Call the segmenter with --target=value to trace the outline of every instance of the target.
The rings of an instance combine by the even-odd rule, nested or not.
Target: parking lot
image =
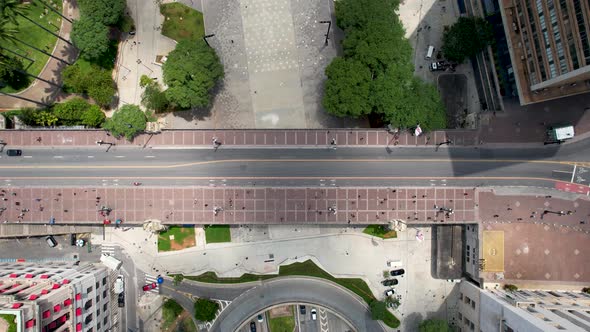
[[[46,240],[46,237],[35,237],[16,239],[6,239],[0,240],[0,259],[5,260],[22,259],[33,262],[56,261],[66,261],[97,262],[100,258],[100,250],[96,250],[87,244],[83,247],[72,246],[70,243],[70,234],[66,235],[55,235],[54,238],[58,244],[54,248],[50,247]],[[89,239],[89,234],[84,234],[82,238]]]

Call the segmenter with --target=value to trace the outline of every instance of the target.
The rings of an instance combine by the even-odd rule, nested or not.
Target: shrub
[[[105,122],[106,117],[104,113],[99,106],[95,105],[91,105],[82,116],[81,120],[83,125],[94,128],[98,128]]]
[[[121,107],[121,108],[114,112],[113,116],[103,124],[103,128],[107,130],[117,137],[121,137],[123,136],[130,141],[138,134],[144,131],[146,127],[146,116],[137,105],[128,104]]]
[[[76,93],[85,93],[89,96],[101,106],[109,106],[116,91],[114,82],[111,76],[111,71],[100,67],[98,65],[85,63],[83,67],[79,62],[66,68],[63,73],[64,87],[66,91]]]
[[[215,318],[216,314],[219,309],[219,303],[217,302],[202,298],[199,298],[195,303],[194,307],[195,311],[194,315],[197,320],[206,322],[211,321]]]
[[[430,319],[428,320],[422,321],[419,326],[419,331],[422,332],[450,332],[452,331],[449,326],[447,322],[447,321],[440,319]]]
[[[518,289],[519,288],[515,285],[511,284],[506,284],[503,286],[504,290],[511,291],[517,291]]]
[[[0,54],[0,81],[1,81],[16,90],[19,90],[28,86],[30,82],[30,78],[25,73],[24,65],[21,60],[15,57],[7,56],[3,54]]]
[[[163,312],[162,312],[164,320],[169,322],[173,321],[183,312],[183,308],[175,301],[171,299],[169,299],[164,302],[163,307]]]
[[[99,58],[106,53],[109,47],[109,37],[108,39],[109,28],[101,23],[87,16],[82,16],[81,20],[74,21],[72,29],[71,37],[74,44],[81,52],[81,56],[85,59],[95,59]]]

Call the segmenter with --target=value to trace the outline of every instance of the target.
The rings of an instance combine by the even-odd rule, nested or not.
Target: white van
[[[119,275],[115,281],[114,286],[114,292],[117,294],[123,293],[124,291],[124,282],[123,275]]]
[[[100,261],[106,266],[112,270],[117,270],[121,267],[122,263],[122,262],[115,258],[107,254],[103,253],[101,256]]]
[[[387,266],[390,268],[397,268],[402,267],[402,263],[401,260],[391,260],[387,261]]]
[[[434,51],[434,46],[430,45],[428,48],[427,53],[425,57],[426,60],[430,60],[432,58]]]

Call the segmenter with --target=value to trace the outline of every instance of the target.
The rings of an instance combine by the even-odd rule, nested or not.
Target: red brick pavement
[[[487,223],[483,225],[484,230],[497,230],[504,231],[504,244],[505,268],[504,277],[506,282],[520,283],[529,280],[535,280],[569,282],[590,282],[590,264],[588,264],[588,248],[590,248],[590,234],[569,228],[558,226],[529,223]],[[494,280],[494,273],[484,273],[483,277],[489,280]]]
[[[81,146],[96,145],[97,140],[123,146],[183,146],[210,147],[212,143],[212,138],[216,136],[223,145],[238,146],[328,146],[333,138],[338,146],[381,146],[408,145],[417,146],[434,145],[450,139],[457,145],[473,145],[477,143],[476,132],[468,130],[430,132],[418,137],[413,136],[407,132],[401,133],[397,138],[383,129],[378,130],[368,129],[349,129],[319,130],[310,129],[306,130],[165,130],[158,134],[153,135],[147,134],[140,135],[131,142],[121,139],[116,139],[101,130],[31,130],[27,131],[15,130],[0,130],[0,138],[10,146]]]
[[[410,222],[449,222],[457,223],[472,222],[476,221],[474,189],[460,188],[333,188],[326,189],[310,188],[213,188],[209,187],[171,188],[128,187],[124,188],[4,188],[1,193],[0,207],[6,207],[0,218],[11,223],[19,221],[26,223],[47,223],[51,216],[58,222],[100,223],[104,218],[99,215],[98,209],[103,205],[112,208],[111,219],[121,218],[129,222],[142,222],[148,219],[158,219],[166,223],[177,224],[240,224],[244,223],[253,224],[307,223],[314,224],[364,224],[385,223],[393,219],[401,219]],[[454,214],[448,217],[434,212],[434,204],[454,209]],[[216,217],[213,211],[215,206],[224,208]],[[336,206],[337,214],[329,213],[328,207]],[[29,209],[20,220],[21,209]]]

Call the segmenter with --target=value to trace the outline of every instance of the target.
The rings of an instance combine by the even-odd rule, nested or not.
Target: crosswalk
[[[159,294],[160,290],[159,289],[159,285],[157,282],[157,276],[153,276],[148,274],[145,274],[145,285],[151,285],[152,283],[156,283],[156,288],[152,289],[151,288],[148,292],[147,290],[146,293],[149,292],[157,294]]]

